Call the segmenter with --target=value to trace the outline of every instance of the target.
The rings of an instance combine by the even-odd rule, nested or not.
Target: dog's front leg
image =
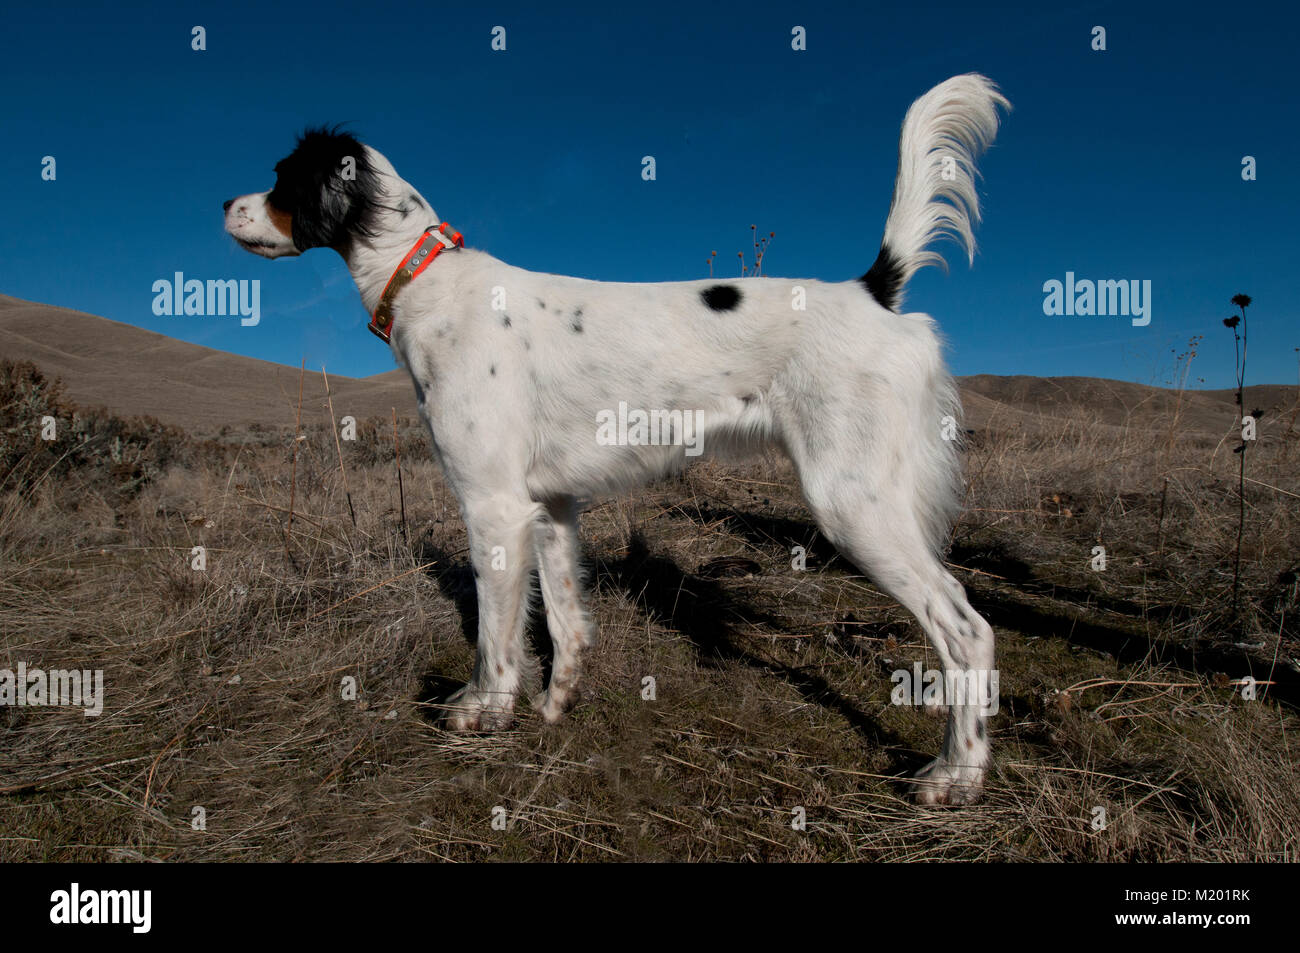
[[[595,631],[583,604],[579,560],[578,509],[575,499],[565,497],[549,500],[546,505],[547,517],[537,528],[536,547],[539,559],[539,578],[553,650],[553,663],[548,689],[534,698],[533,704],[547,723],[557,723],[577,701],[582,652],[594,643]]]
[[[530,575],[535,563],[533,528],[543,509],[538,503],[510,496],[491,496],[462,502],[476,584],[478,607],[477,655],[470,681],[447,700],[445,722],[453,730],[489,730],[507,727],[512,720],[514,704],[528,660],[523,638],[528,607]]]

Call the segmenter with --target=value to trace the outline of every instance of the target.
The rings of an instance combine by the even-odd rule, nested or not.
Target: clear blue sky
[[[754,224],[778,232],[766,269],[774,275],[841,280],[859,276],[874,258],[891,194],[899,123],[910,100],[950,74],[978,69],[999,82],[1016,107],[983,165],[986,215],[974,270],[954,254],[950,274],[926,270],[911,285],[908,306],[935,314],[949,336],[956,373],[1091,375],[1162,384],[1190,335],[1207,336],[1192,375],[1220,388],[1232,383],[1232,339],[1221,323],[1237,291],[1253,295],[1250,381],[1295,384],[1300,333],[1296,295],[1300,136],[1295,50],[1300,16],[1292,4],[1027,3],[990,12],[980,3],[875,4],[709,3],[590,4],[362,3],[321,0],[304,5],[183,3],[9,5],[0,46],[1,292],[87,311],[223,350],[360,377],[392,368],[390,353],[365,330],[366,316],[341,260],[330,250],[269,262],[240,251],[222,232],[222,200],[272,185],[271,169],[304,125],[348,121],[477,246],[519,267],[611,280],[651,281],[705,277],[711,249],[728,275]],[[260,278],[262,324],[248,329],[229,317],[154,317],[152,283],[179,270],[192,278]],[[1073,270],[1079,277],[1151,280],[1154,318],[1144,329],[1116,317],[1045,317],[1042,283]],[[791,51],[790,28],[807,27],[808,51]],[[508,52],[490,50],[490,30],[506,26]],[[1258,181],[1241,181],[1242,156],[1257,157]],[[658,181],[641,180],[641,156],[656,156]],[[1089,49],[1093,25],[1107,28],[1107,51]],[[57,157],[57,181],[41,181],[42,156]],[[190,50],[190,28],[206,27],[207,51]]]

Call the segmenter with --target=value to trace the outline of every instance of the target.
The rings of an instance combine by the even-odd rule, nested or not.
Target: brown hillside
[[[62,378],[70,399],[83,406],[103,405],[119,415],[150,415],[164,422],[199,432],[257,423],[270,426],[293,425],[297,405],[299,369],[215,350],[93,315],[0,295],[0,356],[34,361],[49,378]],[[336,414],[360,417],[389,414],[394,406],[400,415],[415,416],[414,391],[404,371],[398,370],[364,379],[329,377]],[[326,397],[319,369],[309,369],[304,386],[304,414],[312,413]]]

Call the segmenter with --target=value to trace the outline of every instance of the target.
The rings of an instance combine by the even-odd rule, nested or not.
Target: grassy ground
[[[0,393],[0,666],[104,669],[107,699],[98,719],[69,708],[0,707],[0,858],[7,860],[615,860],[1290,860],[1300,847],[1300,778],[1290,744],[1300,686],[1296,574],[1300,543],[1294,439],[1265,424],[1248,463],[1240,613],[1231,607],[1237,504],[1233,443],[1180,432],[1176,418],[1115,427],[1078,412],[1033,429],[991,426],[975,434],[967,453],[968,501],[948,559],[998,633],[1002,707],[991,723],[995,757],[983,802],[967,809],[921,809],[909,803],[902,777],[938,752],[944,721],[933,711],[890,704],[891,671],[937,662],[914,622],[817,537],[785,463],[707,464],[628,498],[594,505],[582,529],[600,641],[588,658],[583,701],[563,725],[548,728],[526,709],[509,732],[455,736],[437,727],[437,701],[470,674],[475,608],[463,526],[416,425],[400,427],[407,530],[402,528],[390,423],[370,420],[342,450],[357,525],[352,524],[330,430],[241,432],[210,440],[74,408],[31,372],[8,367]],[[59,420],[59,441],[35,441],[34,422],[47,412]],[[1246,700],[1236,680],[1249,675],[1274,682]],[[191,569],[192,547],[206,547],[206,571]],[[792,547],[807,548],[806,570],[792,568]],[[1097,545],[1106,547],[1106,571],[1091,568]],[[654,678],[655,700],[643,699],[644,678]]]

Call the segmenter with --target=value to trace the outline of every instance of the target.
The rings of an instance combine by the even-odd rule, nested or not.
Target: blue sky
[[[998,81],[1016,107],[982,165],[985,218],[974,270],[953,253],[951,273],[925,270],[909,286],[908,307],[935,314],[950,340],[954,372],[1101,376],[1161,385],[1191,335],[1206,335],[1191,376],[1218,388],[1232,384],[1232,337],[1221,324],[1235,292],[1252,294],[1250,382],[1296,383],[1300,328],[1295,292],[1300,145],[1294,47],[1300,16],[1293,5],[1015,4],[990,11],[972,3],[391,4],[320,1],[308,5],[177,3],[11,5],[0,44],[0,119],[3,123],[0,292],[88,311],[218,349],[360,377],[393,368],[390,352],[364,330],[367,319],[343,263],[328,249],[271,262],[241,252],[222,232],[221,201],[272,185],[271,169],[304,125],[344,121],[392,162],[472,244],[521,267],[609,280],[650,281],[706,277],[708,252],[717,249],[720,274],[731,274],[752,224],[778,233],[765,268],[772,275],[842,280],[860,275],[875,256],[890,198],[900,119],[913,98],[951,74],[978,69]],[[188,277],[261,279],[261,323],[254,328],[227,317],[154,317],[152,283],[179,270]],[[1134,328],[1126,317],[1044,316],[1042,284],[1071,270],[1079,277],[1152,281],[1152,323]],[[492,26],[507,27],[507,52],[490,50]],[[793,25],[807,27],[807,51],[790,50]],[[641,156],[656,156],[657,181],[641,180]],[[190,50],[191,27],[206,28],[207,51]],[[41,181],[41,158],[57,158],[57,180]],[[1107,51],[1090,49],[1093,26],[1106,27]],[[1244,155],[1257,158],[1258,180],[1241,180]]]

